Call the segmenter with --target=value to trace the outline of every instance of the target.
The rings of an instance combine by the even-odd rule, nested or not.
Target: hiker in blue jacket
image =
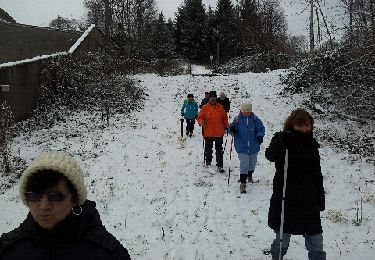
[[[263,141],[263,138],[265,134],[265,129],[262,122],[252,111],[252,103],[246,102],[241,105],[240,114],[236,116],[230,126],[230,132],[234,137],[234,145],[240,161],[240,193],[246,193],[246,180],[252,183],[253,181],[252,175],[255,169],[256,164],[257,160],[257,155],[260,150],[260,145]]]
[[[183,105],[181,109],[181,116],[185,118],[187,124],[186,129],[186,135],[190,137],[192,137],[192,136],[194,129],[195,119],[197,118],[198,114],[198,106],[194,99],[194,98],[193,94],[188,94],[187,99],[185,100]]]

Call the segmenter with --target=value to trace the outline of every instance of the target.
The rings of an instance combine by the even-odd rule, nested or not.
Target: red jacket
[[[204,133],[204,137],[220,137],[224,136],[225,130],[229,125],[228,124],[228,119],[227,114],[221,104],[217,103],[213,105],[209,103],[207,103],[207,104],[203,106],[199,113],[197,120],[199,125],[203,125],[202,124],[204,120],[204,125],[203,129]]]

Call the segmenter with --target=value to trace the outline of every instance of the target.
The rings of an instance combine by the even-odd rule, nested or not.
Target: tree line
[[[199,0],[184,0],[176,12],[174,19],[166,19],[162,12],[159,13],[154,0],[109,0],[108,10],[110,19],[108,22],[110,37],[117,46],[122,56],[132,59],[143,60],[183,58],[198,62],[210,62],[210,56],[217,62],[224,62],[234,57],[251,55],[262,52],[295,53],[302,45],[297,43],[295,37],[289,37],[287,33],[287,22],[283,11],[280,6],[279,0],[240,0],[233,4],[231,0],[218,0],[216,7],[206,6]],[[84,5],[87,10],[86,24],[94,23],[105,32],[105,25],[106,9],[104,0],[85,0]],[[52,21],[50,25],[54,27],[68,24],[62,17],[58,17],[59,21]],[[71,23],[74,28],[81,28],[83,24]]]

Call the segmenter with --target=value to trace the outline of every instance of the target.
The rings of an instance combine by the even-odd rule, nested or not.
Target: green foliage
[[[45,63],[42,73],[42,91],[38,103],[38,109],[33,114],[46,124],[45,126],[53,124],[55,120],[64,120],[65,115],[71,111],[82,110],[107,116],[117,113],[127,113],[140,105],[143,95],[143,91],[135,86],[133,82],[124,75],[121,66],[121,61],[114,56],[104,52],[99,52],[95,53],[88,53],[78,57],[64,56],[57,57]],[[52,110],[56,111],[53,115],[48,113]]]
[[[291,57],[283,53],[277,53],[267,52],[269,53],[263,52],[265,53],[258,53],[253,55],[242,57],[236,57],[223,64],[218,67],[215,71],[221,73],[234,73],[257,72],[267,72],[268,70],[281,69],[286,69],[290,67],[290,63]]]

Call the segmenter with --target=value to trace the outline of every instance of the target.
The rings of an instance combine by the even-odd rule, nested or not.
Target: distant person
[[[204,135],[205,145],[205,149],[204,153],[206,166],[211,165],[212,159],[212,154],[213,144],[215,141],[216,160],[216,164],[219,172],[224,172],[223,167],[223,138],[225,131],[228,127],[228,118],[227,114],[221,104],[219,104],[215,101],[217,100],[216,91],[209,91],[209,102],[203,106],[199,113],[197,120],[199,125],[202,126],[202,131]]]
[[[186,135],[190,137],[192,137],[194,129],[195,121],[198,115],[198,106],[196,102],[195,103],[193,94],[188,94],[186,99],[181,109],[181,114],[185,119],[187,124],[186,129]]]
[[[95,202],[87,200],[87,191],[84,181],[84,173],[79,164],[68,154],[56,152],[49,152],[41,156],[25,170],[20,180],[19,189],[22,202],[31,210],[19,227],[8,233],[4,233],[0,238],[0,259],[4,260],[25,259],[29,260],[52,259],[109,259],[126,260],[130,259],[128,252],[113,235],[108,232],[102,224],[99,214],[95,206]]]
[[[227,98],[224,92],[220,92],[219,99],[218,97],[217,102],[223,106],[225,111],[228,113],[229,113],[230,109],[230,101],[228,97]]]
[[[205,92],[205,97],[206,98],[202,99],[200,106],[199,104],[199,109],[201,109],[204,105],[208,103],[209,99],[209,92]]]
[[[252,108],[252,104],[249,102],[244,102],[241,106],[239,115],[235,117],[233,121],[230,126],[230,132],[234,137],[234,145],[240,161],[240,193],[246,193],[246,180],[251,183],[253,182],[253,173],[255,170],[257,159],[258,152],[260,151],[260,145],[262,144],[265,133],[265,129],[261,120],[253,113]]]
[[[273,193],[270,202],[268,217],[268,226],[274,230],[276,237],[271,246],[272,259],[278,259],[280,248],[280,230],[282,215],[284,216],[282,240],[282,255],[286,255],[288,248],[291,235],[303,235],[305,239],[305,245],[308,252],[308,259],[313,260],[326,260],[326,254],[323,250],[323,239],[320,212],[325,210],[325,193],[323,185],[323,178],[320,165],[319,146],[318,142],[314,139],[313,134],[314,121],[311,115],[303,109],[296,109],[289,115],[284,124],[284,131],[276,133],[273,137],[270,144],[265,153],[267,159],[272,162],[275,162],[276,172],[273,181]],[[284,172],[284,168],[286,149],[288,150],[288,157],[287,172]],[[285,199],[283,200],[283,192],[284,178],[286,178],[286,184]],[[282,212],[282,200],[284,203],[284,212]]]

